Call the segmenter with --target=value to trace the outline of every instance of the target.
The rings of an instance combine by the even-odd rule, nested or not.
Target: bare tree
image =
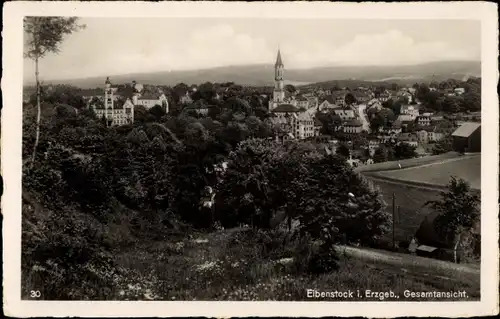
[[[41,87],[39,77],[39,60],[43,58],[47,53],[60,53],[60,45],[64,39],[64,36],[79,30],[85,27],[85,25],[79,25],[77,17],[25,17],[24,22],[24,30],[25,42],[24,57],[33,60],[35,64],[36,94],[37,106],[37,116],[36,133],[31,162],[31,167],[34,165],[37,147],[39,142],[41,113],[40,89]]]

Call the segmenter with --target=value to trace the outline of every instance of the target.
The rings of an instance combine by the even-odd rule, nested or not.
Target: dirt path
[[[339,246],[338,248],[340,252],[353,257],[387,263],[403,267],[412,266],[423,266],[431,268],[439,268],[445,270],[449,270],[454,272],[458,272],[476,275],[480,275],[480,268],[472,265],[456,264],[449,262],[427,258],[417,256],[400,254],[400,253],[385,252],[346,246]]]

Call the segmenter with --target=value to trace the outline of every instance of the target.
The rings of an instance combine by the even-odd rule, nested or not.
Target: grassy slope
[[[392,194],[395,193],[396,201],[396,206],[399,206],[399,212],[396,218],[395,234],[396,240],[410,240],[424,219],[432,211],[427,207],[423,207],[427,201],[439,199],[439,190],[421,187],[380,179],[376,179],[370,176],[367,176],[380,190],[387,205],[387,210],[391,213],[393,208],[392,201]],[[391,235],[387,235],[386,239],[391,240]]]
[[[427,201],[439,199],[439,191],[445,190],[445,186],[452,174],[470,181],[473,187],[480,186],[480,156],[475,155],[460,157],[455,153],[445,154],[401,161],[402,170],[399,169],[398,162],[391,162],[369,165],[358,170],[379,188],[387,205],[388,211],[392,212],[392,194],[395,193],[396,199],[396,206],[400,206],[395,228],[396,240],[408,240],[413,236],[423,220],[432,211],[428,208],[423,206]],[[469,166],[467,170],[462,169],[465,165]],[[430,165],[438,162],[443,162],[442,164]],[[391,240],[390,235],[386,239]]]
[[[306,289],[316,289],[320,291],[351,290],[393,291],[400,296],[399,301],[405,300],[402,292],[408,289],[414,291],[454,291],[465,290],[469,296],[468,300],[479,300],[479,272],[473,270],[453,269],[455,265],[418,257],[406,256],[371,250],[367,255],[357,248],[349,249],[340,259],[340,271],[318,276],[298,275],[291,274],[286,268],[279,270],[274,266],[272,260],[288,256],[285,253],[268,258],[262,253],[262,247],[254,243],[233,241],[239,232],[224,231],[210,234],[199,234],[199,241],[185,239],[169,242],[148,242],[116,253],[118,264],[134,274],[135,283],[125,287],[115,298],[134,300],[148,299],[161,300],[309,300],[306,295]],[[197,270],[202,265],[208,266],[205,270]],[[380,259],[380,254],[389,257]],[[375,298],[370,300],[379,301]]]
[[[469,182],[472,188],[479,189],[481,188],[481,156],[472,156],[465,158],[459,159],[441,164],[431,165],[400,170],[396,170],[385,172],[379,172],[380,175],[401,179],[420,182],[425,182],[440,185],[446,185],[452,175],[465,180]]]
[[[405,160],[397,161],[392,161],[363,166],[356,168],[356,172],[368,172],[383,171],[394,170],[399,169],[399,163],[402,168],[406,168],[424,165],[440,161],[457,158],[459,154],[455,152],[450,152],[443,154],[439,155],[427,156],[419,158],[414,158]]]

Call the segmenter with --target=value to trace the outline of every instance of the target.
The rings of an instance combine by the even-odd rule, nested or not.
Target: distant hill
[[[479,61],[447,61],[405,66],[361,66],[321,67],[306,69],[285,69],[285,77],[288,83],[298,85],[336,80],[386,81],[391,83],[406,84],[420,82],[442,81],[451,78],[461,80],[470,76],[480,77],[481,65]],[[111,76],[113,83],[122,83],[136,81],[143,84],[174,85],[181,82],[188,84],[199,84],[205,82],[234,82],[241,85],[256,86],[273,85],[274,72],[273,65],[250,65],[246,66],[229,66],[200,70],[178,71],[167,71],[118,75]],[[102,86],[104,77],[93,77],[89,78],[45,81],[46,83],[59,84],[69,84],[84,88],[91,88]],[[28,81],[25,85],[33,84]]]

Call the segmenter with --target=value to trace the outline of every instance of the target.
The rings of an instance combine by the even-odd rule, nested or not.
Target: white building
[[[417,105],[402,105],[400,109],[400,114],[407,115],[412,115],[416,118],[419,114],[419,106]]]
[[[134,98],[134,103],[135,105],[139,105],[144,107],[147,109],[149,109],[157,105],[161,106],[168,114],[169,110],[169,105],[167,97],[163,93],[161,94],[153,94],[147,93],[143,95],[134,95],[133,100]]]

